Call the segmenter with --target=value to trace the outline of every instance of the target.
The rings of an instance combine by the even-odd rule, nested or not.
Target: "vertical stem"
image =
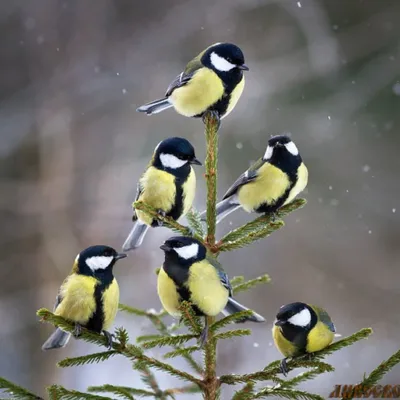
[[[209,111],[204,118],[207,152],[205,163],[207,188],[207,233],[206,242],[209,247],[213,248],[215,244],[216,220],[217,184],[217,168],[218,146],[218,139],[219,117]],[[216,400],[219,388],[219,381],[216,375],[216,341],[213,337],[213,333],[209,329],[207,342],[205,346],[205,351],[204,400]],[[210,327],[215,319],[214,317],[206,317]]]
[[[213,247],[215,243],[216,219],[217,184],[217,168],[218,146],[218,134],[219,120],[217,116],[210,112],[208,112],[204,118],[207,152],[205,163],[207,187],[207,236],[206,241],[210,247]]]

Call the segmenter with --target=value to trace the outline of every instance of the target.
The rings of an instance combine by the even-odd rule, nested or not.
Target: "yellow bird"
[[[263,157],[256,162],[235,181],[225,194],[222,201],[217,204],[217,223],[232,212],[241,207],[248,212],[253,212],[271,214],[275,213],[282,206],[289,203],[300,193],[305,189],[308,181],[308,171],[294,142],[287,135],[279,135],[271,138],[268,142],[268,146]],[[206,212],[202,212],[202,219],[205,219]]]
[[[222,312],[225,316],[249,309],[233,299],[232,288],[227,275],[217,261],[207,255],[207,250],[203,244],[193,237],[170,237],[160,248],[165,252],[165,261],[158,275],[158,295],[165,310],[175,318],[181,317],[179,308],[182,301],[189,301],[198,316],[215,316]],[[256,322],[262,322],[266,320],[260,315],[254,312],[252,316],[245,318],[239,322],[251,321]],[[201,345],[205,342],[208,332],[207,317],[206,324],[200,339]]]
[[[172,81],[167,90],[164,97],[139,107],[137,111],[150,115],[158,113],[173,106],[179,114],[188,117],[203,117],[207,111],[212,111],[221,119],[229,114],[237,103],[243,91],[245,83],[243,72],[248,70],[241,49],[232,43],[216,43],[207,48],[187,64],[185,70]]]
[[[330,317],[326,311],[318,307],[299,302],[295,302],[281,307],[276,317],[272,331],[274,342],[279,351],[285,356],[281,363],[281,371],[286,376],[288,371],[286,361],[290,357],[295,357],[322,350],[332,343],[336,332],[335,327]]]
[[[195,196],[196,186],[196,177],[192,165],[201,165],[201,162],[196,158],[194,149],[190,142],[183,138],[177,137],[173,137],[164,140],[158,144],[154,151],[152,159],[139,181],[135,201],[142,201],[157,210],[160,215],[170,217],[176,220],[185,215],[190,210]],[[139,210],[134,210],[134,215],[132,219],[135,223],[122,247],[122,251],[128,251],[136,248],[141,245],[149,227],[163,226],[160,221]]]
[[[127,254],[119,253],[109,246],[97,245],[84,250],[76,257],[71,273],[64,281],[59,291],[53,313],[75,323],[74,335],[79,337],[82,327],[98,333],[104,333],[109,347],[112,343],[112,336],[107,330],[113,322],[118,309],[119,299],[119,286],[113,275],[113,268],[117,260],[125,258]],[[70,337],[69,333],[57,328],[42,346],[43,350],[65,347]]]

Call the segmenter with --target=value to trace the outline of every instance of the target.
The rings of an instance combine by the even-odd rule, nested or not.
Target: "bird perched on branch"
[[[113,267],[118,260],[126,257],[126,254],[119,253],[113,248],[102,245],[96,245],[83,250],[75,259],[71,273],[64,281],[59,291],[54,308],[54,314],[62,317],[74,323],[75,327],[74,335],[79,337],[82,327],[98,333],[104,333],[107,341],[107,346],[111,348],[112,336],[107,330],[113,322],[118,309],[119,299],[119,286],[113,275]],[[69,333],[58,327],[42,346],[43,350],[65,347],[70,337]]]
[[[225,194],[222,201],[217,204],[217,223],[232,212],[241,207],[248,212],[255,212],[260,213],[273,214],[282,206],[289,203],[301,192],[305,189],[308,181],[308,171],[294,142],[286,135],[272,136],[268,142],[268,146],[263,157],[257,161],[235,181]],[[204,221],[206,212],[202,212],[201,216]]]
[[[200,161],[196,158],[194,149],[190,142],[183,138],[177,137],[173,137],[164,140],[159,143],[155,149],[149,165],[139,180],[135,201],[141,201],[157,210],[161,216],[165,216],[170,217],[176,220],[183,216],[190,210],[195,196],[196,186],[196,177],[192,165],[202,165]],[[135,224],[128,236],[122,247],[123,251],[128,251],[136,248],[140,246],[149,227],[153,227],[162,226],[162,222],[156,218],[149,216],[146,212],[134,209],[134,214],[132,219]]]
[[[207,255],[206,247],[199,241],[190,237],[179,236],[169,238],[160,248],[165,252],[165,261],[158,275],[158,295],[165,310],[174,317],[181,317],[179,308],[182,301],[187,301],[191,303],[195,313],[200,316],[215,316],[221,312],[225,315],[231,315],[248,309],[233,299],[232,288],[227,275],[223,270],[221,265],[214,259]],[[260,315],[254,312],[251,316],[243,318],[240,322],[250,321],[255,322],[262,322],[266,320]],[[206,324],[199,341],[204,344],[208,334],[207,317]]]
[[[281,371],[286,376],[288,371],[286,361],[290,357],[295,357],[322,350],[332,343],[335,336],[335,327],[330,317],[326,311],[318,307],[299,302],[295,302],[281,307],[276,317],[272,331],[275,344],[278,349],[285,357],[281,363]]]
[[[244,56],[240,48],[230,43],[216,43],[206,49],[188,63],[184,71],[175,78],[168,87],[164,97],[141,106],[136,110],[150,115],[158,113],[173,106],[179,114],[188,117],[203,117],[207,111],[212,111],[221,119],[230,113],[237,103],[243,91],[245,83],[243,72],[249,69],[245,64]]]

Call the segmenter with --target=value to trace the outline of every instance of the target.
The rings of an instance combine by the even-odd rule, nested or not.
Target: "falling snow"
[[[243,148],[243,144],[241,142],[237,142],[239,143],[236,143],[236,148],[240,150],[241,149]]]
[[[297,2],[297,5],[300,9],[302,7],[301,2]]]
[[[372,234],[372,230],[370,230],[369,229],[368,234]]]
[[[331,116],[326,117],[329,119],[327,120],[331,120]]]
[[[392,211],[392,213],[396,213],[396,208],[393,208]]]
[[[400,83],[398,82],[394,84],[392,88],[393,92],[395,95],[400,96]]]
[[[120,75],[118,71],[116,74],[118,77]]]
[[[259,343],[255,342],[254,344],[253,342],[253,347],[258,348],[259,347]]]
[[[331,186],[327,187],[330,189],[328,190],[333,190],[333,187]]]
[[[127,93],[127,91],[124,87],[124,89],[122,89],[122,93],[125,94]]]
[[[365,172],[369,172],[371,168],[370,167],[369,165],[364,165],[362,169],[364,173]]]

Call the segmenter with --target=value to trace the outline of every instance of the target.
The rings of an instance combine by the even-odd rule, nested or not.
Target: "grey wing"
[[[239,177],[228,190],[225,194],[223,198],[223,200],[224,200],[230,197],[235,194],[240,187],[254,180],[257,176],[257,171],[252,171],[248,170]]]
[[[228,190],[225,194],[223,198],[223,200],[224,200],[230,197],[236,193],[240,187],[254,180],[258,175],[258,171],[265,162],[263,159],[259,159],[245,172],[241,175],[239,177]]]
[[[314,307],[317,311],[319,315],[320,320],[333,332],[336,332],[336,329],[328,313],[323,309],[319,307],[314,306]]]
[[[56,299],[53,309],[53,313],[55,312],[58,306],[61,302],[62,301],[62,297],[60,293],[58,293],[57,297],[56,295]]]
[[[174,90],[185,85],[189,82],[192,77],[194,73],[187,73],[183,72],[179,75],[171,82],[166,91],[165,96],[168,97],[171,95]]]
[[[233,290],[228,276],[224,271],[221,264],[215,259],[212,257],[208,256],[207,259],[214,267],[217,271],[220,278],[220,280],[223,286],[227,289],[229,293],[229,297],[233,297]]]
[[[142,186],[140,184],[140,179],[137,185],[137,189],[136,194],[134,201],[134,202],[138,201],[141,194],[143,190]],[[137,216],[134,207],[133,208],[133,215],[132,219],[133,221],[137,220]]]

